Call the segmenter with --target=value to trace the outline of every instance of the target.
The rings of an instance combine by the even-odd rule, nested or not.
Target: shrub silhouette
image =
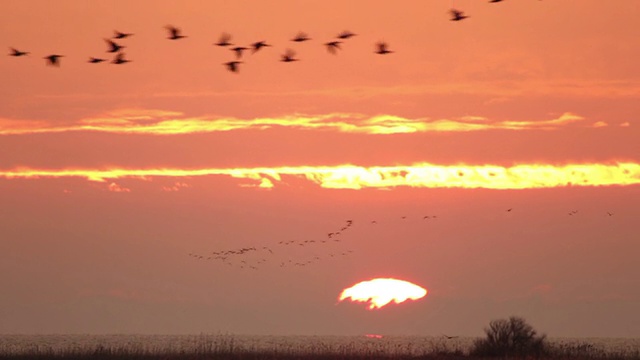
[[[475,356],[490,357],[505,357],[509,356],[526,357],[531,356],[538,357],[545,355],[548,351],[548,347],[546,341],[546,335],[542,335],[538,336],[536,331],[523,318],[512,316],[508,320],[504,319],[494,320],[490,322],[489,327],[484,329],[486,337],[475,341],[471,349],[470,354]]]

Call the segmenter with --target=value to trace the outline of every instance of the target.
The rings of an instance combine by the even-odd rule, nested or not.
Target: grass
[[[97,345],[85,346],[77,345],[64,348],[56,348],[49,345],[6,346],[0,348],[0,360],[42,360],[46,359],[69,360],[231,360],[367,360],[371,359],[392,360],[466,359],[470,360],[490,358],[469,355],[468,351],[448,346],[444,342],[433,343],[428,346],[401,344],[391,346],[387,343],[372,341],[361,343],[352,342],[336,345],[325,342],[313,342],[309,344],[273,344],[270,348],[242,345],[232,336],[197,336],[186,346],[163,346],[140,343],[132,343],[125,345]],[[612,360],[617,359],[640,360],[640,348],[623,352],[607,352],[587,343],[581,344],[552,344],[548,353],[542,359],[575,359]]]

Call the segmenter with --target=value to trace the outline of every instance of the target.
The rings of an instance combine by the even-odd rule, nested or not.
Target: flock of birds
[[[220,262],[228,266],[236,267],[242,269],[258,270],[260,266],[268,262],[274,262],[274,256],[279,250],[275,247],[286,247],[311,248],[320,245],[325,245],[338,244],[344,242],[340,236],[349,230],[353,225],[353,220],[346,220],[345,224],[338,229],[328,233],[324,239],[313,239],[280,241],[274,246],[244,247],[232,249],[214,251],[206,254],[189,253],[188,255],[196,260],[215,261]],[[329,252],[321,253],[316,252],[310,256],[304,258],[292,259],[276,260],[280,267],[303,267],[327,259],[348,256],[354,252],[353,250],[332,248]]]
[[[217,42],[212,44],[216,46],[229,48],[235,55],[234,59],[223,64],[229,71],[237,73],[245,52],[250,50],[253,55],[263,48],[274,46],[263,40],[255,42],[247,46],[235,45],[231,42],[232,36],[227,33],[223,33]],[[121,41],[134,35],[130,33],[115,31],[113,37],[104,39],[107,46],[106,52],[114,54],[110,63],[118,65],[125,64],[131,62],[122,50],[127,46],[122,45]],[[335,39],[323,43],[329,53],[335,55],[341,50],[344,42],[358,34],[348,31],[343,31],[337,35]],[[180,28],[172,25],[165,26],[168,40],[179,40],[189,37],[184,34]],[[296,53],[292,48],[288,48],[280,55],[280,61],[286,63],[299,61],[300,59],[296,57]],[[374,54],[385,55],[395,52],[390,49],[388,43],[380,41],[375,44]],[[60,66],[61,59],[65,55],[57,54],[51,54],[44,57],[47,65],[54,66]],[[460,21],[470,17],[462,11],[454,8],[450,10],[450,21]],[[292,42],[300,43],[312,40],[305,32],[300,32],[289,40]],[[24,57],[31,53],[10,46],[10,51],[9,56],[18,57]],[[106,58],[93,56],[88,58],[88,63],[95,64],[107,62]],[[495,3],[505,1],[503,0],[489,0],[488,3]]]
[[[240,269],[259,270],[262,266],[266,266],[270,263],[282,267],[302,267],[311,265],[322,261],[336,259],[349,256],[354,253],[354,250],[342,247],[335,247],[349,243],[343,237],[354,225],[354,220],[345,220],[344,224],[339,228],[329,232],[322,238],[318,239],[293,240],[281,241],[270,246],[253,246],[230,249],[218,250],[207,253],[191,253],[187,255],[195,260],[217,262],[230,267],[235,267]],[[421,221],[434,221],[439,219],[438,215],[424,215],[416,218]],[[283,247],[289,247],[287,252],[288,258],[282,258],[277,256]],[[291,248],[307,249],[306,254],[296,254]],[[567,216],[577,216],[580,210],[570,210]],[[374,226],[378,225],[378,220],[369,220],[367,224]],[[514,207],[503,210],[507,213],[513,213]],[[404,215],[400,217],[400,221],[408,221],[408,217]],[[607,218],[615,215],[611,212],[606,210]],[[292,254],[296,258],[291,258]]]

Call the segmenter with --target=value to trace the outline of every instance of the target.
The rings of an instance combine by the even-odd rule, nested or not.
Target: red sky
[[[506,0],[495,4],[477,0],[407,1],[398,6],[387,1],[216,1],[58,2],[6,0],[0,6],[0,43],[31,53],[24,57],[0,57],[0,250],[0,333],[194,333],[219,331],[254,334],[442,334],[479,335],[489,320],[518,314],[551,336],[640,336],[637,226],[640,173],[639,127],[640,92],[638,3],[634,2]],[[386,275],[409,280],[430,290],[428,296],[416,302],[370,311],[361,305],[336,302],[340,291],[358,281]],[[212,45],[224,31],[231,34],[233,43],[246,46],[262,39],[274,45],[243,56],[238,73],[228,72],[222,64],[235,58],[230,50]],[[115,29],[135,34],[119,41],[130,64],[87,64],[89,56],[111,58],[105,40]],[[245,247],[269,247],[229,260],[197,260],[192,256]],[[322,47],[344,29],[355,33],[334,56]],[[355,223],[337,242],[319,243],[350,219]],[[187,38],[170,42],[164,26],[180,26]],[[457,23],[448,20],[452,5],[471,16]],[[386,41],[394,52],[383,56],[374,53],[376,41]],[[286,48],[294,49],[299,62],[285,63],[279,61]],[[44,55],[63,54],[59,68],[45,65]],[[303,43],[289,42],[301,30],[313,39]]]

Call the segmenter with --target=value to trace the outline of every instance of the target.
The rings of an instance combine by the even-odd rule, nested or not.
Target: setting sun
[[[369,309],[375,309],[380,308],[392,302],[401,303],[409,299],[413,300],[417,300],[426,296],[427,290],[415,284],[402,280],[390,278],[377,278],[370,280],[361,282],[343,290],[339,297],[339,301],[349,298],[353,301],[369,303]]]

